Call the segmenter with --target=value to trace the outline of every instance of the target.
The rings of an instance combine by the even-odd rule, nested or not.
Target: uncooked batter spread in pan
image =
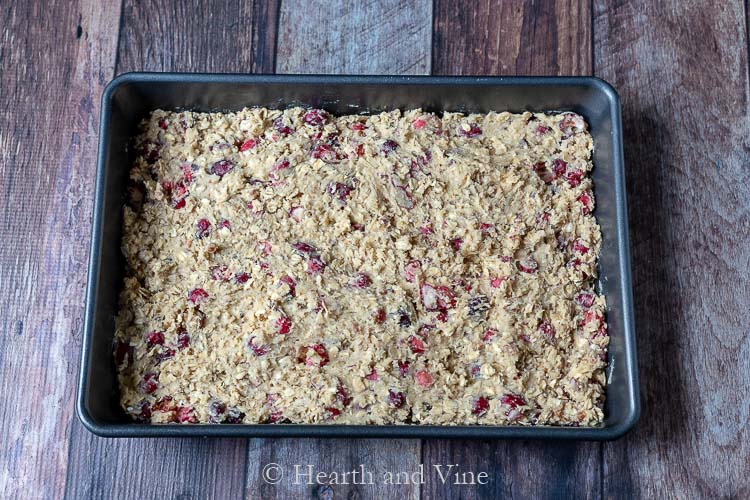
[[[432,114],[417,110],[388,112],[372,116],[333,116],[324,111],[294,108],[283,111],[256,108],[234,113],[152,112],[135,143],[138,155],[130,175],[130,200],[124,210],[123,249],[127,264],[114,347],[123,407],[135,419],[157,423],[250,423],[599,425],[602,421],[607,343],[604,298],[594,291],[601,237],[595,218],[590,170],[593,143],[584,120],[576,114]]]

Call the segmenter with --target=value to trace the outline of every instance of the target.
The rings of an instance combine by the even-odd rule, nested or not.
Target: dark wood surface
[[[438,498],[749,498],[750,494],[750,111],[747,4],[741,0],[705,1],[536,0],[514,1],[405,0],[305,2],[301,0],[196,2],[61,0],[18,2],[0,0],[0,317],[0,498]],[[75,419],[73,404],[79,357],[100,94],[113,76],[131,70],[243,72],[457,74],[593,74],[612,82],[622,97],[643,415],[636,431],[613,443],[472,442],[431,440],[303,440],[237,439],[107,440],[91,436]],[[355,470],[361,463],[374,472],[415,472],[424,464],[424,484],[314,486],[264,482],[261,471],[268,463],[278,463],[289,473],[296,463],[326,472]],[[432,465],[458,464],[460,471],[488,472],[488,485],[443,485]]]

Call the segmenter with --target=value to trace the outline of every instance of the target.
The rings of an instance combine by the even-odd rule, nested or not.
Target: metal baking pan
[[[129,73],[114,79],[104,91],[101,111],[97,174],[77,409],[82,424],[96,435],[117,437],[198,436],[293,437],[485,438],[609,440],[620,437],[635,425],[640,411],[633,317],[630,260],[619,97],[613,88],[603,80],[587,77],[497,77],[291,76],[141,73]],[[120,251],[122,213],[128,171],[134,159],[127,146],[141,120],[153,109],[189,109],[199,111],[228,111],[250,106],[281,108],[293,105],[305,105],[345,114],[420,107],[429,111],[461,111],[465,112],[573,110],[588,120],[595,145],[593,178],[595,186],[596,215],[602,231],[600,282],[608,303],[607,320],[611,337],[607,370],[605,421],[601,427],[438,426],[380,425],[367,426],[282,424],[278,425],[154,425],[133,423],[120,408],[112,345],[124,261]]]

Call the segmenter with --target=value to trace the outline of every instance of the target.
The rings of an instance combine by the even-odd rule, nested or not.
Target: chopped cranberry
[[[159,158],[159,145],[152,141],[148,140],[142,144],[140,153],[148,164],[154,164]]]
[[[332,196],[336,196],[340,201],[346,201],[349,196],[354,189],[354,187],[348,184],[337,182],[328,185],[328,191]]]
[[[149,422],[152,416],[152,409],[149,403],[144,400],[139,403],[140,407],[139,406],[140,410],[136,416],[136,419],[141,422]]]
[[[563,134],[566,138],[586,130],[586,124],[581,116],[573,113],[566,113],[559,123],[559,127]]]
[[[481,371],[481,366],[477,364],[474,364],[469,367],[468,372],[469,370],[469,375],[472,379],[476,379],[479,378]]]
[[[170,348],[156,354],[155,359],[155,361],[157,365],[161,363],[174,357],[175,355],[175,351]]]
[[[444,323],[447,321],[447,311],[443,310],[440,310],[437,314],[436,316],[438,320]]]
[[[592,212],[593,200],[592,195],[588,192],[584,192],[576,198],[582,205],[582,214],[586,215]]]
[[[433,286],[427,283],[422,283],[420,286],[420,297],[424,306],[427,311],[443,311],[455,307],[456,301],[455,296],[451,289],[445,286]]]
[[[537,331],[543,335],[544,335],[550,339],[554,339],[556,332],[552,324],[548,321],[541,321],[537,327]]]
[[[190,336],[186,330],[182,329],[178,331],[178,338],[177,345],[178,349],[183,349],[187,348],[190,344]]]
[[[532,274],[536,272],[538,268],[538,264],[532,257],[527,257],[517,262],[517,267],[520,271],[525,273]]]
[[[248,346],[251,350],[255,356],[262,356],[268,353],[268,348],[265,346],[259,346],[254,344],[253,341],[255,337],[253,335],[248,341]]]
[[[325,347],[323,344],[316,344],[307,347],[312,349],[321,359],[318,365],[320,367],[325,366],[329,361],[329,356]],[[307,364],[310,364],[311,360],[308,357]]]
[[[455,252],[459,252],[463,243],[463,239],[459,237],[460,238],[455,238],[450,240],[449,242],[451,247]]]
[[[568,183],[571,187],[575,187],[579,185],[582,179],[584,174],[581,170],[577,169],[570,169],[566,171],[564,176]]]
[[[162,118],[161,117],[158,121],[158,127],[164,130],[167,130],[168,126],[166,119]]]
[[[158,386],[159,375],[152,372],[150,372],[145,374],[140,385],[141,386],[141,390],[147,394],[152,394],[157,390]]]
[[[432,376],[428,371],[424,370],[420,370],[415,373],[415,378],[418,384],[423,387],[428,388],[433,384],[434,380]]]
[[[381,146],[380,151],[380,152],[386,156],[387,156],[398,148],[398,143],[392,140],[385,140]]]
[[[375,323],[378,324],[382,324],[385,322],[387,315],[386,316],[386,311],[384,309],[380,308],[374,313],[373,318]]]
[[[567,169],[567,163],[561,159],[558,158],[553,161],[553,170],[555,178],[562,177],[565,173]]]
[[[607,326],[605,325],[601,325],[592,335],[592,339],[602,338],[607,336]],[[602,359],[606,359],[604,356]]]
[[[364,146],[363,144],[358,144],[356,148],[356,155],[359,157],[363,157],[365,153]]]
[[[496,330],[491,328],[488,329],[487,329],[483,335],[483,340],[486,344],[490,342],[500,333]]]
[[[181,198],[175,201],[174,201],[173,205],[172,205],[174,209],[180,209],[185,207],[186,206],[186,202],[185,198]]]
[[[370,373],[364,377],[366,378],[366,379],[371,381],[375,381],[379,380],[379,376],[377,370],[374,368],[372,368]]]
[[[307,243],[301,242],[297,242],[292,244],[293,247],[298,253],[303,254],[312,255],[317,253],[317,249],[313,246]]]
[[[419,355],[424,354],[425,350],[425,346],[423,341],[418,337],[413,335],[408,338],[408,342],[411,350],[413,353]]]
[[[481,396],[473,403],[472,414],[479,416],[483,416],[487,412],[489,408],[489,401],[485,396]]]
[[[327,407],[326,409],[325,407],[326,417],[325,415],[326,420],[330,420],[334,419],[340,415],[341,413],[342,412],[338,409],[334,407]]]
[[[574,258],[566,264],[566,267],[575,269],[577,270],[581,264],[581,260],[577,258]]]
[[[213,423],[220,423],[224,421],[225,415],[227,408],[226,404],[220,401],[212,401],[208,407],[209,421]]]
[[[535,173],[547,184],[551,183],[555,178],[554,173],[549,170],[545,162],[536,162],[532,167]]]
[[[584,317],[581,323],[581,326],[584,326],[593,321],[595,321],[598,326],[602,323],[603,317],[599,314],[590,310],[584,312]]]
[[[329,115],[326,111],[319,109],[312,109],[306,113],[303,117],[303,122],[308,125],[316,127],[323,125],[328,121]]]
[[[297,222],[301,221],[304,215],[304,210],[303,208],[299,206],[294,206],[296,207],[292,207],[289,211],[289,216]]]
[[[536,127],[535,132],[538,135],[544,135],[546,134],[552,130],[551,128],[545,125],[539,125]]]
[[[594,303],[595,298],[593,293],[589,292],[582,292],[577,294],[574,299],[577,304],[582,307],[586,308],[590,308]]]
[[[326,163],[333,163],[337,162],[340,158],[338,154],[332,146],[327,144],[319,144],[312,149],[311,154],[312,158],[319,159]]]
[[[118,367],[127,361],[127,366],[131,366],[133,362],[134,358],[134,346],[131,345],[118,340],[115,344],[114,351],[115,360]]]
[[[284,315],[283,315],[276,319],[275,325],[277,334],[283,335],[287,334],[291,330],[292,322],[290,318]]]
[[[225,228],[230,229],[231,229],[231,224],[229,220],[225,219],[222,219],[218,224],[218,228],[221,229]]]
[[[368,287],[372,284],[372,280],[367,274],[363,273],[357,273],[354,277],[353,286],[357,288],[364,288]]]
[[[225,160],[220,160],[216,162],[211,166],[209,171],[213,174],[222,177],[234,169],[234,163],[230,160],[223,159]]]
[[[336,392],[336,399],[340,401],[342,405],[346,407],[351,403],[352,399],[348,394],[345,388],[342,384],[338,384]]]
[[[492,288],[500,288],[503,282],[507,280],[509,276],[491,276],[490,279],[490,284]]]
[[[197,226],[196,237],[200,239],[204,238],[209,235],[211,223],[206,219],[198,219],[196,226]]]
[[[486,234],[490,232],[494,225],[490,223],[480,223],[479,229],[482,234]]]
[[[419,227],[420,232],[423,236],[428,237],[434,233],[434,231],[431,225],[427,225]]]
[[[365,124],[360,122],[355,122],[350,125],[351,130],[358,131],[362,131],[366,129],[367,128]]]
[[[482,129],[477,125],[472,123],[472,124],[465,123],[458,127],[458,133],[463,136],[469,138],[473,138],[482,134]]]
[[[503,395],[500,400],[502,404],[509,406],[511,409],[515,409],[520,406],[526,406],[527,403],[524,398],[518,395],[510,393],[506,393],[508,394]]]
[[[194,413],[192,408],[186,407],[180,407],[182,406],[176,408],[177,418],[180,423],[197,423],[198,421]]]
[[[388,403],[392,406],[396,408],[400,408],[405,404],[406,398],[403,392],[394,392],[393,390],[389,390],[388,399]]]
[[[583,254],[584,254],[588,253],[589,249],[588,247],[584,245],[582,241],[580,239],[576,239],[573,244],[573,250],[578,253]]]
[[[273,124],[273,128],[277,131],[283,136],[287,136],[293,133],[293,129],[288,126],[284,124],[282,117],[280,117],[275,120]]]
[[[322,273],[326,266],[325,262],[323,262],[319,255],[312,255],[308,263],[308,273],[313,275]]]
[[[280,278],[280,283],[286,284],[289,288],[289,294],[291,297],[295,297],[296,293],[296,284],[295,280],[291,277],[287,275],[285,275]]]
[[[417,276],[421,269],[421,262],[417,260],[414,260],[407,263],[404,268],[403,275],[407,282],[414,282]]]
[[[218,266],[213,266],[210,270],[211,274],[211,278],[216,281],[229,281],[231,278],[231,273],[228,267],[224,265],[220,265]]]
[[[173,399],[171,396],[164,396],[155,402],[151,409],[154,411],[158,411],[163,412],[172,411],[173,407],[172,403]]]
[[[163,345],[165,340],[164,332],[158,331],[152,331],[147,334],[146,341],[149,348],[155,345]]]
[[[239,148],[240,152],[244,152],[254,148],[258,145],[259,141],[259,140],[255,139],[254,137],[243,142]]]
[[[209,295],[204,289],[200,288],[195,288],[190,291],[188,295],[188,299],[194,304],[199,304],[205,301],[209,296]]]
[[[421,118],[416,118],[412,123],[413,128],[419,130],[423,129],[426,125],[426,121],[425,120]]]
[[[408,374],[410,367],[410,361],[408,360],[400,360],[398,361],[397,362],[398,366],[400,375],[404,377]]]
[[[280,410],[276,410],[278,411],[271,412],[268,418],[268,422],[271,423],[276,423],[280,421],[284,418],[282,413]],[[242,415],[243,419],[244,417],[244,412]]]

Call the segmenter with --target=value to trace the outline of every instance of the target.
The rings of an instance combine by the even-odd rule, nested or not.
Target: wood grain
[[[0,10],[0,191],[3,195],[0,216],[0,321],[0,419],[3,437],[0,441],[0,498],[57,497],[64,488],[80,344],[79,340],[86,273],[98,118],[97,103],[103,87],[113,74],[120,4],[84,1],[5,2]]]
[[[590,2],[585,0],[506,1],[500,0],[479,0],[470,4],[457,0],[435,0],[433,58],[432,73],[443,75],[586,75],[591,73],[592,64],[591,25]]]
[[[126,0],[122,10],[123,16],[119,42],[117,73],[136,70],[175,71],[248,72],[273,71],[277,4],[273,2],[260,3],[235,1],[217,2],[180,1],[169,3]],[[71,453],[66,492],[69,498],[102,498],[112,491],[120,498],[178,497],[197,498],[237,498],[243,495],[247,441],[243,439],[214,440],[210,441],[195,439],[150,441],[146,440],[108,440],[97,438],[86,431],[76,422],[71,433]]]
[[[430,61],[432,10],[432,0],[377,0],[355,1],[339,0],[311,3],[305,0],[284,0],[281,7],[277,61],[277,73],[383,74],[430,74]]]
[[[273,73],[275,62],[276,28],[280,0],[260,1],[226,0],[203,2],[196,0],[180,0],[169,2],[154,0],[126,0],[123,7],[123,22],[119,44],[118,73],[137,70],[205,72]]]
[[[660,2],[595,0],[595,73],[613,83],[622,97],[629,202],[643,411],[638,430],[620,442],[604,445],[604,495],[654,497],[667,493],[676,498],[750,498],[750,333],[747,316],[750,299],[750,146],[750,126],[745,12],[742,1],[712,2],[674,0]]]
[[[279,440],[253,440],[249,446],[247,496],[251,498],[269,498],[288,499],[315,498],[378,499],[397,498],[406,499],[420,499],[420,487],[418,477],[420,458],[419,440],[361,440],[304,439],[300,440],[283,439]],[[272,485],[263,479],[263,468],[269,464],[279,464],[284,475],[278,484]],[[357,471],[357,475],[343,475],[351,471]],[[316,475],[321,472],[326,474],[321,479]],[[385,476],[391,472],[392,482]]]

